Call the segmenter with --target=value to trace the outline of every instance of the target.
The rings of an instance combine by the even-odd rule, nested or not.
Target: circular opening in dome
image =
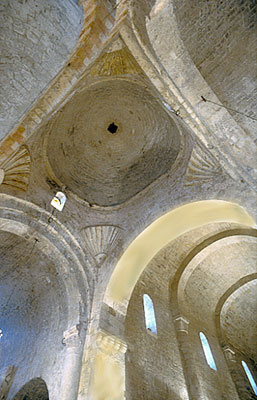
[[[110,124],[109,125],[107,129],[110,133],[115,134],[117,132],[118,128],[118,126],[113,122]]]

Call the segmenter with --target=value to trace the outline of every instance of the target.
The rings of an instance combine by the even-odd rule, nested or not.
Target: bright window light
[[[145,318],[146,329],[148,329],[153,333],[156,335],[157,335],[157,328],[156,324],[154,308],[153,303],[150,297],[146,294],[144,294],[143,297],[144,308]]]
[[[60,192],[57,192],[55,196],[53,198],[51,202],[51,205],[59,211],[62,211],[66,201],[66,197],[64,193]]]
[[[0,330],[0,340],[2,338],[3,334],[3,332],[1,328]]]
[[[213,357],[212,352],[207,339],[205,335],[201,332],[200,333],[200,337],[202,345],[206,360],[210,368],[216,371],[217,371],[216,365]]]
[[[255,381],[250,370],[245,362],[246,361],[242,361],[242,365],[248,378],[248,379],[255,394],[257,397],[257,386]]]

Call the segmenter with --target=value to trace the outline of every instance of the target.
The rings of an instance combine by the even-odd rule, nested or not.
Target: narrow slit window
[[[153,303],[151,297],[146,294],[144,294],[143,299],[144,309],[145,319],[146,329],[147,329],[156,335],[157,335],[157,329],[155,315]]]
[[[257,397],[257,385],[249,368],[245,361],[242,361],[242,365],[244,369],[248,379],[255,394]]]
[[[217,371],[216,365],[212,353],[210,346],[206,337],[201,331],[200,333],[200,337],[203,349],[207,363],[211,369]]]

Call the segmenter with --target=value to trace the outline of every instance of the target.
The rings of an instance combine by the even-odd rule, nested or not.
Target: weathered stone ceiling
[[[0,44],[1,51],[0,84],[1,88],[0,95],[0,121],[1,125],[0,140],[8,132],[40,93],[50,82],[60,70],[76,43],[80,32],[83,20],[83,9],[79,8],[75,1],[63,0],[45,0],[41,2],[34,0],[8,0],[1,3]]]
[[[257,91],[256,53],[257,49],[256,44],[256,2],[252,0],[234,1],[235,0],[213,1],[209,2],[205,0],[196,1],[186,0],[173,0],[174,10],[177,20],[181,37],[185,44],[195,64],[207,82],[223,104],[245,114],[257,117],[256,97]],[[253,140],[257,132],[257,122],[236,113],[230,111],[235,119],[246,131]]]
[[[17,359],[26,360],[25,364],[28,365],[34,358],[36,353],[41,351],[40,343],[44,346],[42,343],[48,338],[49,334],[56,330],[62,334],[62,327],[65,328],[65,320],[64,316],[67,315],[66,298],[63,288],[58,279],[58,274],[54,265],[43,253],[37,250],[36,245],[32,242],[27,241],[13,234],[1,231],[0,234],[0,258],[1,262],[0,275],[0,327],[3,332],[3,336],[1,340],[5,350],[1,355],[1,365],[16,364]],[[35,346],[36,339],[39,343]],[[31,352],[26,351],[30,347]],[[56,338],[52,337],[54,343]]]
[[[221,328],[228,343],[232,345],[237,350],[257,361],[257,322],[256,318],[257,308],[257,280],[252,281],[248,282],[236,290],[225,302],[221,311]]]
[[[210,327],[213,322],[213,317],[220,298],[234,285],[244,278],[257,273],[256,238],[247,236],[235,236],[221,239],[207,247],[196,255],[189,263],[182,274],[178,287],[178,299],[181,309],[188,318],[196,321],[200,321]],[[243,309],[238,311],[239,315],[243,314]],[[196,293],[200,294],[197,297]]]
[[[170,169],[178,154],[180,147],[180,138],[178,128],[160,103],[146,86],[127,80],[116,78],[101,81],[78,93],[54,116],[50,125],[46,130],[50,131],[47,146],[47,155],[53,171],[58,180],[74,193],[91,203],[106,206],[119,204],[132,197]],[[110,132],[112,124],[116,125],[116,132]],[[129,64],[127,68],[132,68],[133,64]],[[98,72],[101,73],[101,63]]]

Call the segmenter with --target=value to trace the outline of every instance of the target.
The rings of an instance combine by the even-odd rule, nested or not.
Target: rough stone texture
[[[63,65],[76,44],[81,28],[83,20],[82,10],[74,1],[66,0],[47,0],[40,2],[33,0],[10,0],[2,2],[0,9],[0,45],[1,49],[0,80],[1,91],[0,96],[1,107],[0,112],[0,120],[1,124],[0,139],[2,139],[29,107],[32,103],[47,86]]]
[[[254,317],[257,307],[256,288],[257,280],[253,280],[246,283],[229,296],[222,308],[221,315],[221,329],[227,341],[233,348],[237,348],[242,354],[247,353],[248,357],[252,359],[256,359],[256,348],[255,344],[257,341],[257,323]],[[240,319],[240,324],[237,323]]]
[[[213,2],[190,0],[173,0],[174,12],[177,18],[180,34],[192,59],[204,78],[217,95],[221,104],[254,118],[254,121],[243,115],[229,111],[246,132],[244,140],[250,143],[250,138],[256,138],[257,128],[257,115],[256,98],[257,94],[256,83],[256,69],[251,67],[256,64],[257,42],[256,35],[257,31],[256,22],[257,5],[254,0],[233,1],[228,0]],[[249,167],[256,168],[255,162],[253,158]]]
[[[187,256],[197,245],[218,232],[223,232],[223,236],[229,229],[238,227],[231,225],[212,224],[214,225],[196,230],[182,236],[168,245],[154,257],[141,276],[135,288],[130,301],[126,321],[126,337],[128,344],[128,349],[126,361],[127,373],[127,388],[129,395],[129,399],[141,398],[150,399],[174,399],[187,398],[187,392],[182,371],[180,350],[182,345],[176,334],[173,318],[183,313],[180,301],[176,301],[176,289],[179,285],[179,275],[183,280],[183,275],[181,269]],[[187,367],[197,378],[193,392],[189,392],[189,397],[196,400],[200,398],[221,399],[233,399],[237,398],[236,390],[231,379],[215,333],[215,329],[203,313],[197,318],[196,309],[192,307],[189,314],[185,315],[189,322],[189,334],[184,338],[186,351],[186,358],[183,362],[190,365],[183,365],[184,375]],[[157,327],[157,336],[147,331],[145,327],[143,304],[143,293],[150,295],[154,304]],[[203,331],[207,334],[219,371],[215,372],[208,367],[203,352],[199,336],[199,331]],[[200,314],[204,307],[208,307],[208,302],[202,297],[203,291],[197,287],[199,282],[207,284],[207,279],[202,278],[193,283],[195,293],[199,293],[197,310]],[[222,285],[222,278],[212,285],[211,292],[216,285]],[[190,264],[184,266],[186,272]],[[208,313],[213,317],[212,310]]]
[[[147,31],[157,59],[165,69],[167,76],[167,82],[174,84],[179,96],[183,96],[186,105],[190,104],[190,113],[198,124],[201,120],[207,129],[201,139],[208,142],[208,134],[212,137],[207,145],[209,149],[219,148],[219,154],[220,160],[225,159],[233,164],[232,170],[241,170],[241,179],[248,181],[250,185],[256,187],[256,148],[255,137],[256,121],[241,116],[211,103],[203,102],[202,96],[221,105],[228,106],[230,101],[240,112],[243,99],[234,105],[243,92],[249,93],[256,90],[255,77],[255,68],[249,65],[255,65],[255,51],[248,57],[244,52],[251,51],[248,45],[243,44],[242,52],[237,48],[236,58],[230,58],[230,50],[229,43],[240,47],[241,39],[234,42],[233,36],[229,36],[229,40],[220,34],[231,26],[226,13],[230,12],[230,2],[226,1],[220,2],[178,2],[159,0],[151,13],[151,18],[147,23]],[[214,63],[218,65],[216,69],[210,71],[216,77],[212,81],[201,72],[193,60],[201,51],[201,44],[206,51],[206,57],[211,57],[215,53]],[[244,42],[245,34],[249,34],[250,48],[256,45],[253,29],[244,31],[244,24],[237,25],[238,20],[232,28],[242,33],[241,37]],[[188,27],[203,40],[199,46],[199,41],[191,40],[192,36],[190,32],[185,39],[182,32],[187,31]],[[215,54],[216,39],[222,43],[225,58],[221,60],[219,53]],[[207,10],[213,10],[202,20],[202,24],[198,26],[198,22],[201,16]],[[224,15],[217,15],[216,10],[225,6]],[[241,56],[246,57],[244,62],[248,63],[246,68],[242,67]],[[250,80],[249,88],[244,87],[244,82]],[[182,106],[176,105],[182,116],[183,110]],[[179,19],[179,15],[184,13],[183,23]],[[238,8],[239,2],[233,2],[233,7]],[[224,62],[228,64],[228,68],[223,68]],[[170,40],[166,40],[168,31]],[[236,76],[237,72],[241,74],[240,78]],[[228,88],[235,88],[236,93]],[[240,124],[243,117],[245,124]],[[250,95],[249,102],[249,108],[251,102]],[[219,84],[222,77],[222,85]],[[187,46],[188,42],[191,47]]]
[[[13,400],[25,399],[30,400],[49,400],[49,397],[47,388],[45,383],[42,379],[38,378],[36,378],[24,385],[14,398]]]
[[[1,268],[0,275],[1,311],[0,324],[3,334],[1,341],[1,373],[9,365],[18,365],[14,381],[9,396],[12,397],[28,380],[38,376],[44,377],[48,382],[51,396],[58,392],[60,381],[62,358],[65,350],[61,343],[63,331],[66,325],[64,316],[67,315],[67,310],[64,289],[58,282],[58,273],[54,265],[51,261],[46,262],[45,255],[38,251],[34,242],[27,242],[12,234],[1,232]]]
[[[176,336],[171,314],[168,307],[168,290],[163,288],[168,282],[160,281],[151,270],[151,277],[142,276],[133,294],[129,305],[126,326],[126,338],[128,345],[128,350],[126,356],[126,388],[128,400],[138,399],[151,400],[157,399],[164,400],[172,399],[177,400],[181,398],[188,399],[178,347]],[[150,295],[154,304],[157,326],[157,336],[146,330],[145,326],[143,306],[143,294],[146,293]]]
[[[197,254],[188,264],[180,279],[178,287],[178,298],[181,308],[183,314],[187,317],[187,315],[193,313],[195,320],[204,320],[207,326],[211,325],[213,316],[217,306],[217,302],[227,290],[244,277],[256,274],[256,239],[251,237],[243,237],[237,236],[233,237],[224,238],[210,245]],[[195,299],[195,289],[201,293],[201,299]]]
[[[60,182],[83,199],[91,203],[103,206],[116,205],[128,200],[170,169],[176,160],[180,147],[180,136],[178,128],[166,112],[162,105],[157,102],[150,91],[134,82],[115,80],[108,80],[92,86],[77,95],[59,112],[51,123],[50,128],[46,127],[46,131],[50,130],[47,146],[47,156],[54,173]],[[109,132],[113,123],[116,132]]]
[[[228,18],[228,2],[204,2],[203,19],[200,18],[199,3],[182,1],[178,9],[174,0],[115,1],[88,0],[80,1],[84,11],[84,26],[72,56],[41,98],[31,89],[33,98],[24,96],[18,101],[23,108],[12,120],[17,125],[0,147],[1,384],[4,384],[9,365],[17,373],[5,385],[8,400],[16,395],[32,396],[33,400],[46,385],[50,400],[124,400],[125,399],[253,400],[254,395],[240,362],[245,360],[256,378],[255,324],[252,317],[256,310],[256,231],[250,214],[256,213],[256,194],[253,192],[254,140],[243,121],[198,99],[200,93],[216,99],[214,91],[220,89],[218,100],[228,104],[238,89],[238,75],[249,82],[248,69],[238,65],[238,53],[233,62],[229,48],[220,73],[228,96],[223,98],[221,88],[214,88],[211,71],[205,77],[204,62],[195,59],[199,55],[209,62],[213,52],[220,66],[221,61],[216,45],[223,40],[217,28],[222,3],[226,28],[233,29],[241,20],[238,13],[234,25]],[[28,7],[30,6],[39,30],[44,25],[53,51],[66,50],[58,65],[52,59],[46,77],[44,63],[32,73],[39,84],[46,85],[62,66],[80,33],[80,12],[76,2],[45,3],[9,1],[2,8],[8,17],[22,19],[26,28],[24,33],[10,33],[11,25],[5,28],[7,44],[13,38],[10,49],[15,53],[17,42],[28,59],[39,50],[41,59],[49,57],[39,43],[29,44],[32,39],[26,36],[33,21],[27,25]],[[119,284],[122,290],[124,281],[132,289],[117,301],[109,283],[118,261],[134,243],[134,259],[121,270]],[[142,295],[147,292],[154,299],[158,337],[145,330]],[[216,373],[207,364],[198,334],[204,332],[208,339],[217,365]],[[61,189],[68,197],[62,213],[50,207],[51,198]],[[196,39],[181,38],[184,27],[197,26],[200,40],[206,40],[200,50]],[[171,215],[155,243],[162,243],[154,253],[149,247],[155,248],[150,239],[167,213]],[[21,166],[6,160],[21,144],[26,148]],[[245,1],[234,6],[244,16],[249,8]],[[200,34],[200,21],[211,29],[209,36]],[[245,55],[244,39],[238,40],[235,49]],[[21,121],[19,117],[34,99],[37,100]],[[64,11],[56,25],[54,7]],[[150,238],[143,250],[138,243],[144,236]],[[223,51],[230,41],[233,55],[233,34],[226,38]],[[233,89],[226,62],[234,70]],[[20,74],[19,58],[10,72]],[[115,133],[107,131],[113,121],[119,127]],[[22,192],[19,186],[21,174],[26,174]],[[189,207],[193,215],[175,213]],[[253,72],[253,62],[250,49],[247,55]],[[48,9],[48,14],[37,13],[38,10]],[[6,88],[6,98],[14,93]],[[120,232],[116,241],[112,232]],[[16,109],[16,99],[10,105]]]

